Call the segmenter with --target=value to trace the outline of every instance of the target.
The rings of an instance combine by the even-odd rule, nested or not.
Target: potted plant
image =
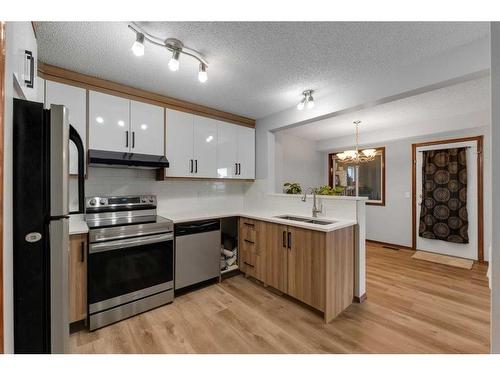
[[[294,183],[287,182],[285,184],[284,182],[283,192],[286,194],[300,194],[302,193],[302,189],[299,183],[293,182]]]

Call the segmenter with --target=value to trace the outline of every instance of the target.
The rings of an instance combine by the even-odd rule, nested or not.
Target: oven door
[[[168,290],[173,288],[173,233],[168,233],[90,244],[88,262],[88,289],[89,313],[91,314]]]

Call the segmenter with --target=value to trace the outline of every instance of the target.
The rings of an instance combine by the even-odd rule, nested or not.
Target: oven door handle
[[[118,250],[123,248],[127,248],[149,244],[173,240],[173,233],[163,233],[165,234],[154,235],[128,239],[109,241],[100,243],[90,244],[89,247],[89,254],[114,250]]]

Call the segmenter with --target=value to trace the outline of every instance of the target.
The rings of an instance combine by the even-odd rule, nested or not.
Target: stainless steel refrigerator
[[[80,137],[68,122],[68,109],[61,105],[51,105],[50,110],[44,109],[42,103],[14,99],[13,170],[14,183],[13,204],[14,286],[14,349],[16,353],[68,353],[69,330],[68,258],[69,248],[69,147],[70,135],[79,152],[79,209],[83,211],[83,148]]]

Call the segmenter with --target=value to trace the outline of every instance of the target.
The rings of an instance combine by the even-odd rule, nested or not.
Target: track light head
[[[302,92],[303,97],[302,100],[298,103],[297,108],[299,110],[303,110],[305,106],[309,109],[313,108],[315,103],[312,94],[315,91],[311,90],[306,90]]]
[[[199,66],[198,79],[201,83],[205,83],[206,82],[208,78],[207,67],[204,63],[200,63]]]
[[[179,69],[179,61],[180,51],[176,49],[175,49],[172,54],[172,56],[168,64],[170,70],[175,72],[176,71]]]
[[[137,56],[143,56],[144,54],[144,34],[137,32],[136,35],[136,39],[131,48],[132,52]]]

